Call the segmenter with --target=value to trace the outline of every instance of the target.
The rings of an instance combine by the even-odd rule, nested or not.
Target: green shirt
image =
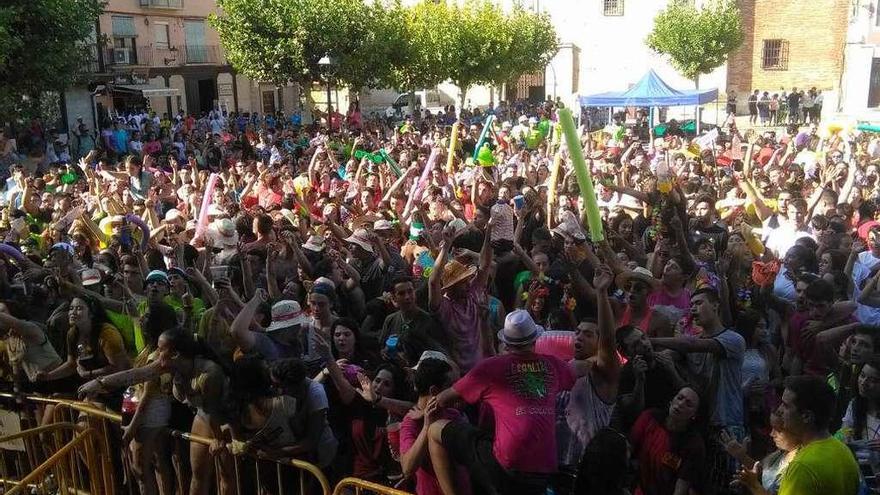
[[[800,449],[785,471],[780,484],[779,495],[856,495],[859,488],[859,469],[853,454],[847,446],[835,438],[831,437],[823,440],[815,441]]]

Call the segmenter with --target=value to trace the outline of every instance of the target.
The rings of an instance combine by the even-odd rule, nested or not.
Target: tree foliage
[[[384,70],[393,58],[394,45],[384,42],[395,30],[395,20],[387,17],[395,9],[379,2],[367,4],[360,0],[217,0],[222,14],[212,16],[210,20],[217,30],[229,60],[236,69],[255,79],[280,83],[292,81],[308,82],[317,80],[329,74],[333,79],[354,87],[371,86],[384,76]],[[327,56],[333,63],[329,66],[321,66],[318,61]]]
[[[394,46],[395,55],[382,82],[387,86],[403,91],[435,86],[447,78],[444,56],[452,50],[451,39],[448,35],[449,11],[444,3],[424,2],[408,8],[401,8],[398,4],[388,18],[399,21],[393,23],[393,30],[386,39],[386,43]],[[445,44],[445,49],[439,48]]]
[[[744,37],[740,12],[733,0],[710,0],[699,9],[692,2],[673,0],[668,7],[655,18],[654,27],[646,41],[649,47],[659,53],[668,55],[673,66],[683,75],[696,82],[701,74],[706,74],[725,63],[729,54],[742,44]]]
[[[218,30],[229,60],[236,69],[252,78],[280,83],[295,81],[306,83],[320,79],[327,68],[317,64],[322,57],[330,55],[334,79],[353,88],[390,86],[402,90],[432,87],[448,78],[465,90],[476,84],[506,82],[524,73],[542,69],[557,51],[557,38],[548,18],[517,8],[507,14],[489,0],[467,0],[463,5],[426,0],[409,7],[402,7],[398,0],[367,2],[363,0],[217,0],[222,13],[212,17],[211,22]]]
[[[477,84],[498,84],[509,81],[522,74],[543,69],[558,50],[558,39],[547,15],[530,13],[516,6],[511,14],[505,14],[498,5],[489,0],[467,0],[462,6],[450,6],[452,23],[450,27],[451,50],[448,56],[448,76],[461,90],[461,103],[464,103],[467,90]]]
[[[38,113],[40,96],[46,91],[62,91],[76,82],[94,56],[94,29],[105,4],[98,0],[4,0],[0,6],[0,115],[14,115],[25,117]]]

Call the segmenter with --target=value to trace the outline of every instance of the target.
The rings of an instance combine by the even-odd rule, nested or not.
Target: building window
[[[136,40],[137,34],[134,22],[134,18],[129,16],[112,16],[112,26],[113,44],[112,53],[109,62],[115,65],[128,65],[137,63]]]
[[[167,50],[170,48],[169,39],[169,24],[166,22],[157,22],[159,21],[153,23],[154,37],[154,44],[157,49]]]
[[[186,63],[208,63],[208,58],[207,47],[205,44],[205,23],[201,20],[186,20],[185,25],[186,59]]]
[[[624,16],[624,0],[603,0],[604,8],[604,12],[603,10],[605,16]]]
[[[788,70],[789,44],[788,40],[777,39],[763,40],[762,64],[762,68],[766,70]]]

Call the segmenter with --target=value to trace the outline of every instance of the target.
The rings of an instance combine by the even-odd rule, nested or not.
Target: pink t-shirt
[[[500,465],[506,469],[529,473],[552,473],[557,471],[557,450],[555,429],[557,396],[559,392],[572,389],[576,377],[569,364],[555,357],[531,353],[527,354],[508,354],[485,359],[452,386],[467,403],[486,402],[494,411],[495,431],[493,452]]]
[[[425,462],[417,468],[415,473],[416,485],[416,493],[420,495],[443,495],[431,464],[430,458],[426,457]],[[400,451],[403,455],[410,450],[417,439],[423,427],[424,419],[412,419],[407,415],[401,423],[400,438]],[[460,494],[471,495],[471,487],[467,469],[463,466],[457,466],[456,473],[456,485]],[[466,421],[458,410],[447,408],[441,414],[440,419],[446,419],[453,422]]]
[[[439,318],[451,337],[452,355],[463,372],[469,370],[481,359],[486,356],[483,350],[482,336],[488,323],[488,297],[485,289],[472,282],[468,290],[467,297],[463,300],[453,300],[445,296],[441,300],[438,310]]]
[[[689,290],[685,288],[680,291],[678,295],[674,296],[668,293],[664,288],[660,287],[649,295],[647,300],[647,304],[652,307],[657,306],[671,306],[686,312],[690,310],[690,300],[691,294]]]

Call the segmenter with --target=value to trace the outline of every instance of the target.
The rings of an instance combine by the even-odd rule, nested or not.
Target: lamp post
[[[323,66],[326,79],[327,109],[327,125],[328,129],[332,129],[331,122],[331,108],[332,110],[331,101],[331,72],[334,62],[330,56],[324,56],[318,61],[318,65]]]

